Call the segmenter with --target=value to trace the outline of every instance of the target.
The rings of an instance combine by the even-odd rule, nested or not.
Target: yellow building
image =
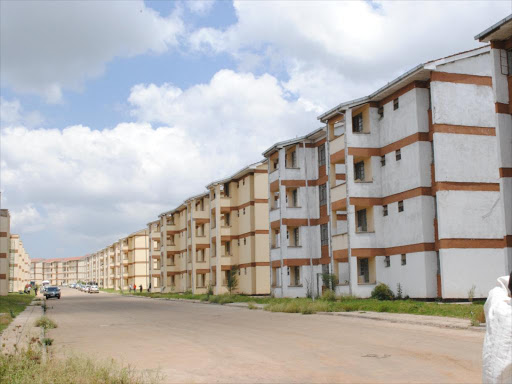
[[[8,294],[9,288],[9,266],[10,232],[10,215],[8,209],[1,209],[0,212],[0,295],[4,296]]]
[[[9,275],[9,292],[16,292],[24,290],[25,285],[30,283],[30,257],[24,248],[23,243],[19,236],[15,234],[11,234],[10,239]]]
[[[243,169],[231,177],[214,182],[207,186],[208,192],[189,198],[176,208],[160,215],[160,220],[148,223],[148,229],[151,234],[152,279],[154,288],[168,292],[178,292],[207,293],[209,285],[215,294],[226,293],[228,273],[237,266],[238,287],[236,292],[246,294],[268,294],[270,289],[269,278],[268,201],[268,183],[266,162],[259,162]]]

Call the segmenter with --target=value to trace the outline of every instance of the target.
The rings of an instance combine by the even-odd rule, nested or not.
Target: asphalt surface
[[[228,383],[330,383],[337,382],[378,383],[413,382],[458,383],[481,382],[481,353],[484,334],[472,331],[445,329],[362,319],[356,319],[333,316],[276,313],[242,308],[128,297],[108,293],[88,294],[64,288],[61,300],[49,300],[49,315],[59,326],[49,332],[54,341],[53,352],[59,357],[80,353],[98,359],[111,358],[141,369],[159,369],[168,383]]]

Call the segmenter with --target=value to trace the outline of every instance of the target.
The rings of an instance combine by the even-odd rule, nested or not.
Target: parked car
[[[87,293],[88,293],[90,289],[90,285],[85,285],[83,291]]]
[[[97,285],[91,285],[88,292],[91,293],[99,293],[99,290]]]
[[[61,292],[59,287],[55,286],[48,286],[45,288],[44,295],[47,299],[54,297],[52,298],[56,298],[60,299],[61,297]]]

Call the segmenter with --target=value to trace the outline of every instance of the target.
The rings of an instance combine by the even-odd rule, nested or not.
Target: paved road
[[[124,363],[145,369],[160,369],[168,382],[276,383],[333,382],[415,382],[458,383],[481,382],[481,353],[483,334],[474,331],[439,329],[430,327],[394,324],[370,320],[317,315],[284,314],[222,306],[133,298],[103,293],[91,295],[64,288],[62,299],[50,301],[49,316],[56,320],[58,328],[51,331],[50,336],[55,339],[55,350],[58,356],[79,352],[100,358],[112,357]]]

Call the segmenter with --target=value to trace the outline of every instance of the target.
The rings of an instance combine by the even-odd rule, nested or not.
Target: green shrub
[[[248,305],[248,309],[254,310],[259,308],[253,303],[249,303]]]
[[[47,346],[51,346],[53,343],[54,339],[50,338],[43,338],[42,341],[43,344]]]
[[[322,300],[329,301],[333,302],[336,301],[336,296],[335,292],[329,289],[327,290],[325,290],[322,295]]]
[[[394,295],[390,288],[385,284],[383,283],[379,283],[374,289],[371,294],[371,297],[375,299],[382,300],[392,300],[394,299]]]
[[[55,322],[49,318],[45,316],[41,316],[40,318],[36,320],[35,325],[37,327],[41,327],[45,329],[50,329],[57,328],[57,326]]]

